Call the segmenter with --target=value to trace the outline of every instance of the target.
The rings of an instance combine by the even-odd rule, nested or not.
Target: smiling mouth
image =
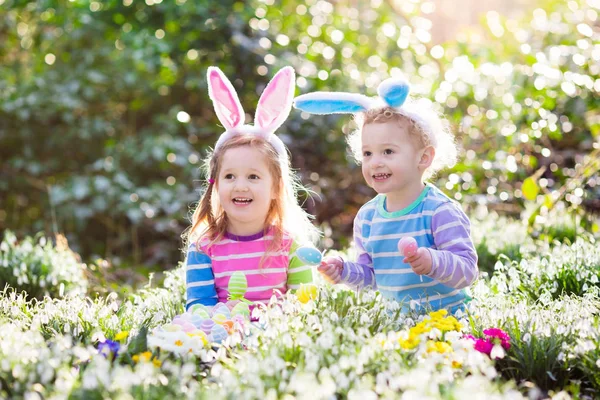
[[[388,179],[391,175],[392,174],[382,173],[378,173],[380,174],[375,174],[371,177],[376,181],[382,181]]]
[[[237,197],[239,198],[233,198],[232,200],[234,204],[239,205],[247,205],[249,204],[254,200],[246,198],[241,198]]]

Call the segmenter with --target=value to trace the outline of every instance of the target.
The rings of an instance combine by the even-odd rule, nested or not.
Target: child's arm
[[[211,260],[208,255],[198,250],[195,243],[189,246],[185,263],[186,279],[186,289],[187,297],[186,310],[194,304],[213,305],[217,304],[217,296]]]
[[[313,277],[312,266],[304,264],[295,254],[295,252],[298,246],[294,241],[290,250],[290,255],[294,254],[290,258],[288,266],[288,270],[287,285],[288,289],[294,290],[300,288],[300,284],[313,283]]]
[[[357,214],[355,218],[354,223],[353,236],[358,256],[356,262],[344,261],[341,276],[341,282],[358,289],[365,287],[370,286],[376,289],[376,285],[372,259],[371,257],[364,247],[362,235],[362,222]]]
[[[435,245],[437,249],[428,249],[432,259],[431,271],[426,275],[437,280],[445,285],[458,289],[471,285],[478,278],[477,254],[470,236],[470,221],[460,207],[453,203],[447,203],[437,209],[432,217],[432,228]]]

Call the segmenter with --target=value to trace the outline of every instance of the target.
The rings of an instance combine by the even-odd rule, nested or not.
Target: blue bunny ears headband
[[[385,107],[392,107],[400,114],[408,118],[418,125],[428,136],[432,145],[437,148],[437,133],[445,130],[439,117],[431,106],[431,102],[423,99],[416,101],[408,99],[410,88],[409,83],[403,78],[389,78],[380,83],[377,90],[379,97],[369,97],[361,94],[344,92],[313,92],[298,96],[294,100],[294,107],[307,113],[323,115],[332,114],[354,114]]]

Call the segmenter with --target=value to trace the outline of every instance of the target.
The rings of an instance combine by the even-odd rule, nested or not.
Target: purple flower
[[[99,353],[104,355],[107,359],[110,355],[110,359],[113,360],[115,359],[117,355],[120,348],[120,344],[117,342],[111,340],[107,340],[98,344],[98,349]]]

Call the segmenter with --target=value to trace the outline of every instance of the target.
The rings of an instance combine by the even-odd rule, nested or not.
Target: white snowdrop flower
[[[493,359],[501,359],[505,357],[505,353],[504,349],[501,344],[498,344],[494,345],[490,354],[490,357]]]
[[[497,374],[497,373],[496,369],[492,366],[491,365],[487,367],[486,367],[483,372],[485,376],[489,378],[489,379],[493,379],[496,378]]]
[[[367,389],[351,389],[348,393],[348,397],[347,395],[348,400],[374,400],[378,399],[378,397],[376,393],[371,390]]]

